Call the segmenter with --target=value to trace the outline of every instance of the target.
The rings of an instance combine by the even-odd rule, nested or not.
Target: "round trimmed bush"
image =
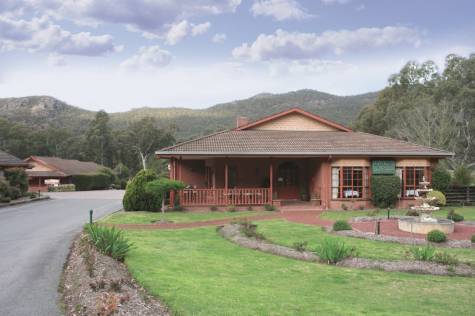
[[[445,206],[446,204],[446,199],[445,195],[441,192],[439,191],[433,190],[426,195],[431,198],[435,198],[433,202],[433,204],[437,205],[438,206]]]
[[[446,234],[439,230],[431,230],[427,235],[427,239],[428,241],[438,243],[445,242],[447,239]]]
[[[401,181],[398,176],[382,175],[373,175],[371,178],[371,186],[372,200],[373,204],[379,208],[385,208],[394,207],[401,191]]]
[[[454,221],[455,222],[460,222],[464,220],[464,216],[457,213],[453,210],[450,210],[448,214],[447,218]]]
[[[352,230],[352,228],[350,224],[347,221],[343,220],[337,220],[333,225],[333,230],[335,231]]]
[[[158,178],[155,172],[151,170],[141,170],[127,185],[125,194],[123,200],[124,211],[160,211],[161,205],[161,196],[156,194],[149,193],[146,189],[146,184],[155,180]]]

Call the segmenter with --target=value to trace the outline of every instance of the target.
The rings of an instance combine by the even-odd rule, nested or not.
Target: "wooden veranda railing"
[[[186,189],[178,191],[181,206],[210,206],[237,205],[235,206],[244,205],[262,205],[271,203],[271,197],[270,188],[237,188],[229,189],[220,188],[216,189]]]

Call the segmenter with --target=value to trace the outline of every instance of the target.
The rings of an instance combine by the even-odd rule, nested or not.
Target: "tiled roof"
[[[298,131],[254,130],[232,130],[214,134],[166,148],[156,152],[157,156],[191,155],[225,156],[229,155],[240,156],[272,156],[283,155],[288,156],[297,155],[301,156],[332,155],[362,155],[385,156],[424,156],[447,157],[453,154],[443,150],[436,149],[385,137],[360,132]]]
[[[0,166],[5,167],[12,167],[17,166],[26,167],[29,165],[22,160],[10,154],[0,150]]]
[[[33,156],[29,158],[37,161],[43,162],[57,171],[64,173],[66,175],[73,175],[91,173],[95,173],[99,171],[105,167],[100,165],[93,162],[86,162],[75,160],[71,160],[54,157]]]
[[[61,177],[67,177],[67,175],[61,172],[57,171],[40,171],[26,170],[27,175],[33,177],[54,177],[52,178]]]

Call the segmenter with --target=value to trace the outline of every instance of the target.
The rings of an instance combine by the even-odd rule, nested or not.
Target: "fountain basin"
[[[453,221],[448,219],[436,219],[436,221],[421,221],[421,217],[415,217],[410,216],[406,217],[398,219],[398,228],[402,231],[415,233],[420,234],[426,234],[433,230],[439,230],[447,234],[453,233],[455,225]]]

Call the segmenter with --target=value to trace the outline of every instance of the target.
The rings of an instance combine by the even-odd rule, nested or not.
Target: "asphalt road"
[[[55,193],[53,199],[17,206],[5,208],[0,208],[0,316],[7,316],[41,316],[45,315],[52,316],[61,314],[58,306],[59,296],[57,291],[62,268],[69,250],[72,239],[80,230],[83,224],[87,222],[90,208],[94,210],[94,217],[98,218],[121,208],[121,199],[124,191],[97,191],[89,192]]]

